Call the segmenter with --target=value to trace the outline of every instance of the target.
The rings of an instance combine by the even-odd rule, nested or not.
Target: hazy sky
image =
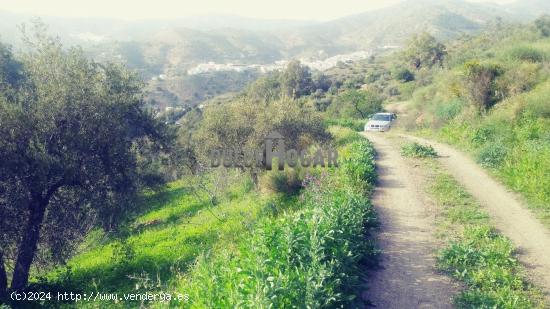
[[[106,0],[0,0],[0,11],[6,11],[41,15],[75,17],[106,17],[128,19],[157,18],[174,18],[190,16],[213,14],[236,15],[260,18],[291,19],[303,19],[326,20],[391,5],[401,0],[194,0]],[[469,0],[480,2],[495,2],[500,3],[511,2],[511,0]]]

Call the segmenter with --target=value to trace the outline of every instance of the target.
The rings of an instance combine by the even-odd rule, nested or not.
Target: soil
[[[435,230],[433,205],[425,195],[423,175],[399,154],[399,147],[389,134],[379,133],[366,133],[365,136],[372,141],[377,152],[377,168],[379,180],[372,199],[380,221],[380,230],[377,236],[378,245],[382,251],[380,259],[380,267],[370,272],[368,278],[368,290],[363,293],[363,299],[368,300],[371,307],[384,308],[452,308],[452,298],[459,290],[459,286],[448,277],[438,272],[436,268],[435,253],[438,245],[434,235]]]

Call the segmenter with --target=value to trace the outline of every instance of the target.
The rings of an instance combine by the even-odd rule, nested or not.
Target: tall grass
[[[366,120],[348,118],[340,119],[336,119],[330,118],[325,121],[325,123],[329,126],[338,126],[347,128],[351,129],[355,131],[362,131],[366,123]]]
[[[423,158],[433,157],[437,157],[437,153],[434,148],[430,145],[423,145],[416,142],[411,142],[413,143],[409,143],[402,145],[400,153],[404,156],[406,157]]]
[[[374,212],[367,195],[375,178],[374,169],[374,154],[372,146],[367,140],[352,143],[350,155],[343,163],[340,171],[333,170],[321,176],[306,178],[305,187],[298,201],[302,209],[292,213],[287,213],[276,218],[266,219],[236,247],[223,249],[214,254],[206,253],[198,259],[192,272],[182,280],[176,289],[190,293],[191,307],[198,308],[283,308],[360,307],[360,300],[356,298],[362,285],[361,263],[372,261],[376,252],[372,243],[368,238],[370,229],[376,222]]]
[[[354,142],[362,139],[362,137],[355,131],[354,130],[347,127],[337,126],[331,126],[327,129],[333,138],[336,145],[337,146],[342,146],[349,145]]]

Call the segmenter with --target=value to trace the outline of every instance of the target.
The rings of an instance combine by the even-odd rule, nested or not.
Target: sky
[[[156,0],[152,1],[148,0],[0,0],[0,11],[6,11],[16,13],[23,13],[41,16],[81,17],[102,17],[132,20],[137,19],[168,19],[192,16],[215,15],[233,15],[267,19],[291,19],[314,20],[327,20],[388,6],[396,3],[402,0],[263,0]],[[470,1],[503,3],[509,2],[513,0],[468,0]]]

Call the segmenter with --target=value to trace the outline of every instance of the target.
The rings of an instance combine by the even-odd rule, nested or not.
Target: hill
[[[442,40],[452,39],[462,34],[475,32],[499,17],[506,21],[525,21],[530,20],[545,12],[550,12],[550,5],[542,0],[519,1],[504,5],[456,0],[439,1],[431,0],[412,1],[408,0],[389,7],[357,14],[326,22],[283,20],[263,20],[232,16],[214,16],[192,17],[173,20],[147,20],[127,21],[110,19],[44,18],[45,22],[51,26],[51,30],[70,43],[78,43],[88,48],[93,56],[107,58],[121,58],[133,66],[154,74],[171,69],[187,69],[198,63],[211,61],[226,63],[271,63],[276,60],[298,57],[319,57],[319,51],[324,51],[323,57],[386,46],[402,45],[412,34],[426,31]],[[7,41],[15,42],[16,25],[29,20],[30,16],[0,12],[0,27]]]
[[[147,65],[155,64],[158,69],[187,69],[199,63],[211,61],[223,63],[231,62],[245,64],[256,63],[265,64],[272,63],[277,60],[293,58],[319,58],[361,50],[400,46],[415,33],[426,31],[441,40],[450,40],[461,35],[478,31],[489,23],[500,18],[507,21],[520,21],[532,19],[546,10],[547,4],[541,11],[535,0],[504,6],[482,3],[472,3],[459,0],[440,1],[423,0],[421,1],[405,1],[390,7],[345,17],[331,21],[303,26],[291,26],[280,29],[267,29],[260,24],[259,29],[222,27],[218,28],[210,28],[171,26],[154,31],[144,32],[141,36],[115,42],[108,42],[98,45],[98,50],[112,50],[112,56],[119,55],[133,65],[144,66],[134,61],[136,57],[143,59]],[[538,11],[532,10],[538,6]],[[128,44],[133,48],[127,49]]]
[[[365,50],[375,53],[403,46],[414,33],[427,32],[444,42],[469,34],[477,33],[491,24],[533,20],[537,15],[550,11],[550,4],[540,0],[519,1],[504,5],[456,0],[439,1],[433,0],[407,0],[389,7],[349,16],[326,22],[282,20],[262,20],[231,16],[213,16],[195,17],[172,20],[154,20],[128,21],[108,19],[47,18],[43,19],[67,44],[82,44],[89,56],[100,61],[120,61],[141,74],[146,81],[163,74],[172,86],[161,91],[173,94],[154,96],[161,106],[194,104],[214,95],[241,90],[245,84],[260,72],[241,74],[230,72],[214,72],[205,77],[193,77],[185,76],[188,70],[202,64],[211,62],[225,64],[249,65],[253,64],[270,65],[277,61],[298,58],[308,60],[324,59],[331,56]],[[27,20],[29,16],[0,12],[0,28],[9,42],[14,42],[15,25]],[[213,83],[213,86],[197,87],[197,81]]]

